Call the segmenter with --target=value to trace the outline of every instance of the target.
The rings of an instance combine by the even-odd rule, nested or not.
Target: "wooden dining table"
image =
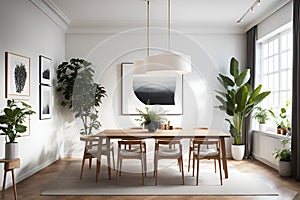
[[[102,144],[104,139],[106,139],[107,152],[110,152],[110,140],[113,139],[153,139],[194,139],[192,138],[199,139],[219,139],[221,147],[222,155],[222,161],[225,178],[228,178],[228,171],[226,155],[225,138],[230,137],[230,134],[217,130],[198,130],[200,129],[186,130],[183,129],[179,130],[158,130],[154,132],[148,132],[148,130],[142,129],[107,129],[103,131],[92,136],[100,138],[98,144],[98,149],[102,149]],[[107,154],[108,172],[108,178],[111,179],[110,153]],[[101,151],[98,151],[97,158],[101,158]]]

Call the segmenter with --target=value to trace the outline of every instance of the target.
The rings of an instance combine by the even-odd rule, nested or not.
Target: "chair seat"
[[[98,150],[98,144],[97,146],[93,146],[93,148],[87,150],[87,152],[93,155],[95,155],[95,157],[96,157]],[[106,144],[102,144],[102,148],[101,153],[103,155],[107,155],[107,146]],[[112,141],[110,144],[110,150],[112,149],[114,144],[113,143]]]
[[[119,152],[120,156],[125,157],[140,157],[141,155],[140,149],[129,149],[131,150],[125,149],[123,149]]]
[[[174,157],[179,156],[177,157],[181,156],[180,150],[178,149],[161,148],[160,148],[158,151],[158,156],[161,157]]]
[[[215,149],[203,149],[203,150],[201,149],[199,153],[202,158],[210,156],[218,156],[219,152]],[[195,150],[193,151],[195,156],[197,156],[198,152],[199,151]]]

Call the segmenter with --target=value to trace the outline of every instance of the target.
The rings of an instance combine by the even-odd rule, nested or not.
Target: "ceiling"
[[[206,27],[221,27],[229,29],[239,29],[245,31],[265,18],[290,1],[288,0],[261,0],[261,4],[257,6],[254,13],[248,13],[243,22],[238,24],[237,21],[250,7],[256,0],[171,0],[171,23],[173,28],[181,26]],[[121,26],[146,26],[146,0],[51,0],[54,5],[70,20],[69,26]],[[168,0],[150,0],[150,26],[153,25],[167,26],[167,22]]]

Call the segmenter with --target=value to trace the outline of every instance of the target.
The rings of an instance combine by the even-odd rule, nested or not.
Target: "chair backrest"
[[[173,145],[179,145],[180,152],[182,152],[182,145],[180,141],[180,139],[179,139],[169,138],[171,139],[167,139],[157,140],[155,146],[155,150],[159,150],[159,146],[162,145],[169,145],[169,147]]]
[[[120,152],[122,145],[125,147],[127,145],[138,145],[139,147],[139,151],[142,152],[143,148],[143,141],[141,140],[120,140],[122,141],[118,141],[118,148]]]

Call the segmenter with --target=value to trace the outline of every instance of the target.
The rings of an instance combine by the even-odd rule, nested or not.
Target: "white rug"
[[[80,161],[72,161],[70,164],[58,178],[47,186],[41,195],[127,195],[211,195],[218,195],[255,196],[277,196],[275,199],[278,197],[278,193],[274,192],[266,185],[254,174],[238,172],[232,165],[229,165],[229,178],[227,179],[223,178],[223,186],[220,185],[219,175],[218,170],[215,175],[212,161],[201,161],[200,168],[199,186],[195,186],[195,177],[192,177],[192,173],[187,173],[187,168],[185,165],[185,185],[181,185],[181,174],[175,162],[161,162],[158,174],[158,186],[154,185],[155,181],[152,171],[153,167],[149,161],[147,165],[148,169],[147,177],[145,179],[145,186],[141,185],[140,162],[138,161],[128,161],[124,160],[122,171],[125,171],[120,177],[118,186],[116,185],[115,176],[115,171],[112,170],[112,180],[108,180],[107,167],[102,164],[98,182],[97,184],[95,181],[95,166],[89,171],[87,163],[84,170],[83,179],[79,179],[81,163]]]

